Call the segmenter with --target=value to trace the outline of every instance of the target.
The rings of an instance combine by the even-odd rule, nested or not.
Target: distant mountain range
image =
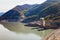
[[[0,20],[6,20],[10,22],[11,22],[15,21],[14,22],[19,20],[24,17],[20,17],[25,15],[23,14],[28,10],[29,10],[33,7],[38,6],[38,4],[31,5],[27,4],[23,4],[25,5],[19,5],[8,11],[6,13],[0,17]]]
[[[23,5],[19,5],[10,10],[0,17],[0,20],[6,20],[10,22],[16,22],[21,20],[22,18],[22,21],[20,22],[27,23],[40,20],[40,18],[45,18],[50,15],[51,16],[54,18],[56,16],[60,16],[60,2],[59,2],[52,0],[48,1],[50,0],[47,0],[47,1],[41,4],[28,5],[28,4]],[[54,1],[54,2],[53,3],[53,1]]]
[[[36,6],[38,6],[38,4],[31,5],[27,4],[23,4],[25,5],[20,5],[22,6],[19,5],[13,8],[15,10],[19,12],[23,11],[24,10],[28,10]]]
[[[35,8],[31,10],[28,10],[25,15],[27,17],[29,18],[27,18],[22,22],[26,22],[25,23],[36,21],[41,19],[39,18],[43,18],[49,15],[53,15],[58,16],[59,15],[60,16],[59,10],[60,12],[59,8],[60,10],[60,2],[44,2],[44,3]]]

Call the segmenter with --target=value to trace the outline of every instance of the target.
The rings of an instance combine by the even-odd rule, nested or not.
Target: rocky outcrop
[[[44,40],[60,40],[60,29],[58,29],[56,30],[46,37]]]

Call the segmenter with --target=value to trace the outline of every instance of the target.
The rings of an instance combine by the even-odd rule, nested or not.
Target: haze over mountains
[[[0,16],[1,16],[5,13],[2,12],[0,12]]]
[[[31,5],[29,4],[25,4],[23,5],[19,6],[21,5],[19,5],[13,8],[15,10],[19,11],[28,10],[35,6],[38,6],[38,4]]]
[[[3,15],[2,15],[0,19],[3,20],[14,21],[18,21],[20,18],[23,18],[25,12],[33,7],[38,6],[38,4],[31,5],[25,4],[21,6],[19,6],[19,5],[10,10]],[[21,16],[22,16],[23,17],[21,17]]]
[[[24,20],[23,22],[32,22],[32,21],[37,21],[37,20],[40,20],[40,18],[43,18],[49,15],[55,15],[55,16],[58,16],[59,15],[60,16],[60,13],[58,13],[60,10],[59,10],[60,9],[60,6],[59,5],[60,5],[60,3],[59,2],[50,2],[48,3],[48,2],[46,2],[38,6],[40,6],[26,12],[26,14],[25,15],[26,17],[30,17]],[[56,15],[55,14],[56,14]],[[30,16],[31,16],[31,17]]]
[[[0,20],[6,20],[10,22],[14,22],[19,21],[22,19],[23,24],[24,23],[27,23],[40,20],[40,18],[45,18],[47,16],[51,15],[55,15],[55,13],[57,17],[59,15],[60,16],[59,10],[60,12],[59,8],[60,10],[60,2],[56,2],[59,1],[59,0],[47,0],[47,1],[41,4],[27,5],[29,4],[21,5],[22,6],[19,5],[10,10],[0,17]],[[54,2],[52,1],[56,1]],[[48,4],[48,2],[49,2],[49,3]]]

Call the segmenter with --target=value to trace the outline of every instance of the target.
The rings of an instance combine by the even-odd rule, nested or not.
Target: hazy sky
[[[5,12],[9,10],[10,9],[11,9],[17,5],[29,4],[40,4],[45,1],[47,0],[0,0],[0,12]]]

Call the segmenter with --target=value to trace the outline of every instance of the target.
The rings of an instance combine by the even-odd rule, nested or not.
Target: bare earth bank
[[[49,35],[47,35],[47,37],[43,40],[60,40],[60,29],[57,29],[54,31]]]

